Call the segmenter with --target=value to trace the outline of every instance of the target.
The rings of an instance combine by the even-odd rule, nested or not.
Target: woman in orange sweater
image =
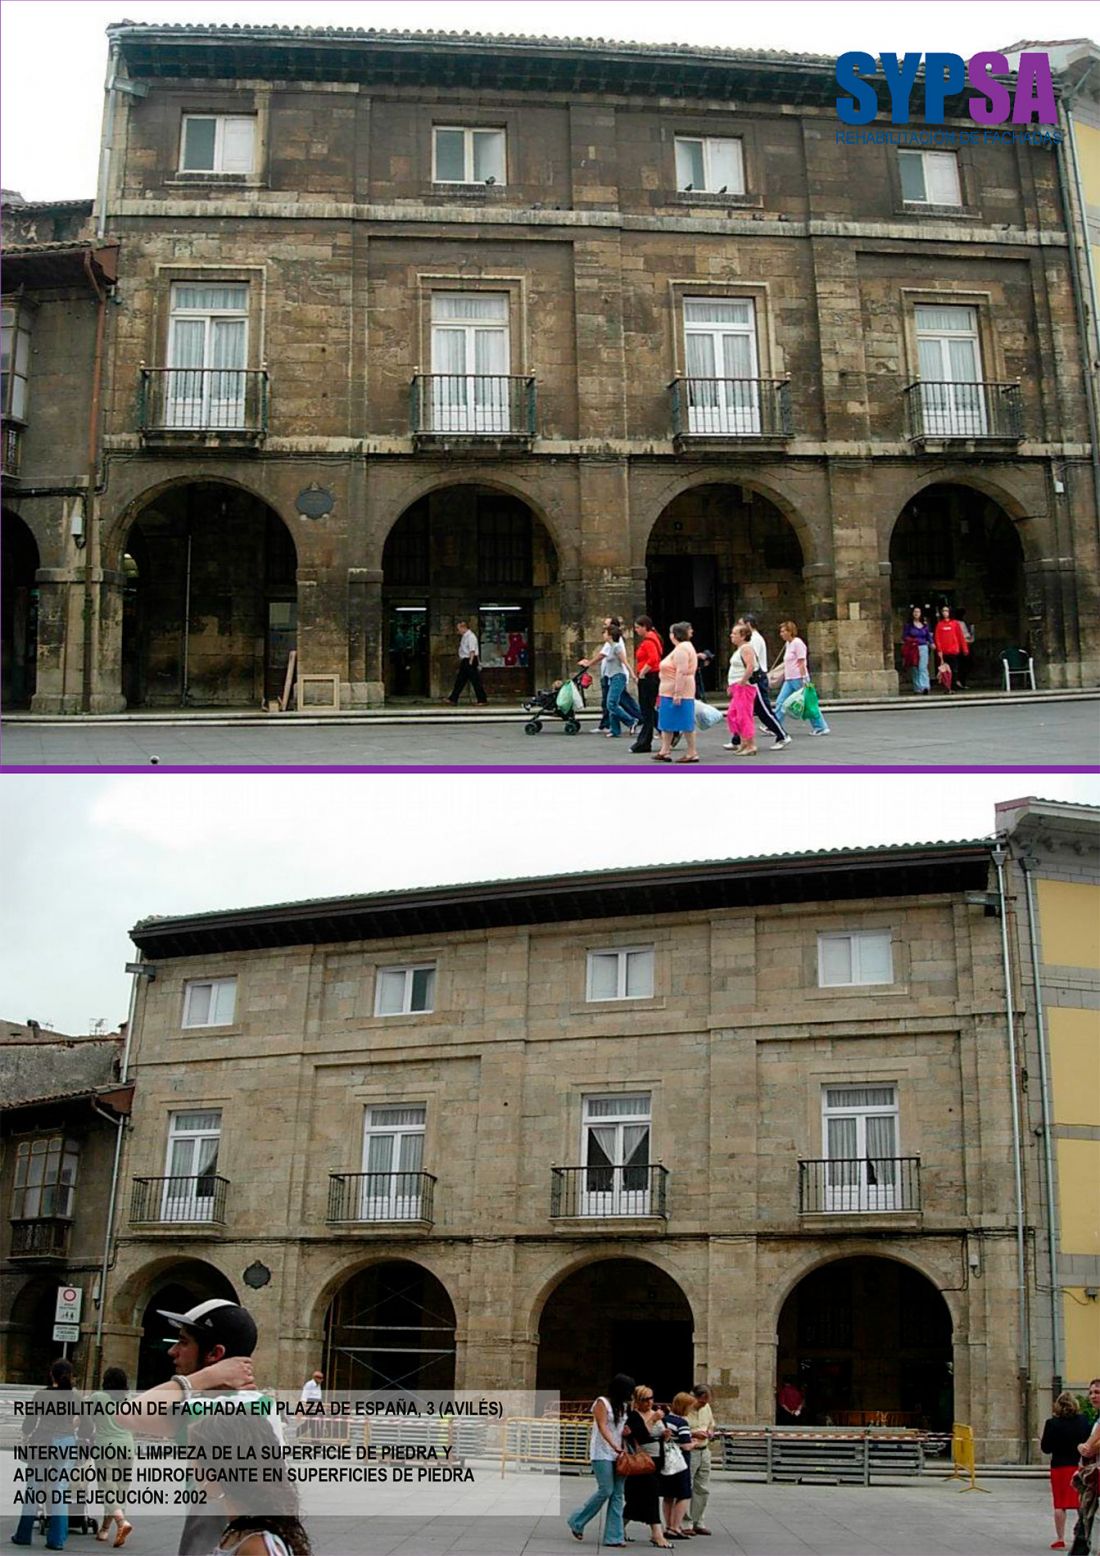
[[[661,748],[652,758],[657,761],[672,762],[672,738],[674,733],[683,733],[687,751],[677,759],[680,764],[698,763],[699,759],[696,749],[695,714],[695,678],[698,656],[690,640],[692,629],[690,622],[677,622],[670,627],[670,635],[674,645],[671,653],[660,662],[659,671],[658,727],[661,733]]]
[[[962,666],[969,653],[969,644],[961,624],[952,618],[950,606],[944,604],[940,609],[940,618],[935,626],[934,641],[940,666],[947,662],[952,674],[952,689],[965,689],[962,677]]]

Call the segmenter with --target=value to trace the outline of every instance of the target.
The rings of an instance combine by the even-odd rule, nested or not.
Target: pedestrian
[[[971,649],[961,623],[952,618],[951,607],[945,603],[940,610],[934,633],[934,643],[940,666],[947,665],[951,673],[951,689],[966,690],[962,672]]]
[[[26,1501],[11,1543],[23,1546],[32,1545],[34,1525],[39,1512],[46,1509],[46,1550],[63,1551],[68,1534],[68,1462],[76,1446],[78,1397],[73,1388],[73,1367],[67,1359],[59,1358],[50,1365],[48,1386],[36,1392],[22,1421],[22,1432],[29,1459],[27,1469],[29,1478],[23,1489],[24,1499],[33,1491],[41,1498],[30,1512],[26,1510]]]
[[[661,1471],[663,1504],[665,1520],[665,1536],[671,1540],[681,1541],[692,1537],[683,1531],[682,1524],[691,1500],[691,1477],[690,1458],[694,1437],[683,1412],[691,1407],[694,1402],[691,1393],[681,1392],[674,1397],[671,1406],[663,1407],[665,1425],[672,1431],[666,1439],[664,1465]]]
[[[589,1456],[597,1488],[584,1504],[568,1517],[567,1525],[575,1540],[582,1541],[584,1528],[606,1503],[607,1507],[603,1545],[620,1549],[625,1543],[623,1520],[625,1478],[615,1471],[615,1461],[622,1450],[622,1434],[627,1412],[635,1387],[633,1378],[618,1373],[613,1379],[606,1394],[598,1397],[591,1407],[593,1422],[590,1434]]]
[[[754,715],[774,737],[773,750],[778,750],[791,743],[791,737],[787,735],[775,715],[770,698],[768,671],[769,667],[769,657],[766,642],[759,628],[758,618],[752,613],[745,612],[734,625],[743,623],[749,627],[751,633],[750,644],[757,659],[757,669],[752,679],[756,690],[756,703]]]
[[[323,1387],[324,1373],[317,1369],[306,1381],[301,1389],[300,1398],[301,1403],[320,1402],[323,1398]]]
[[[237,1394],[244,1402],[256,1402],[260,1397],[254,1388],[254,1372],[251,1357],[258,1339],[255,1321],[247,1309],[226,1299],[215,1298],[199,1303],[183,1314],[158,1310],[158,1315],[179,1333],[167,1353],[176,1370],[171,1378],[137,1396],[132,1403],[138,1407],[130,1420],[134,1431],[144,1436],[165,1437],[176,1435],[180,1426],[180,1415],[192,1414],[192,1395],[221,1396]],[[185,1519],[178,1548],[179,1556],[212,1556],[224,1529],[224,1519],[201,1513],[189,1513]]]
[[[104,1370],[100,1390],[90,1395],[90,1403],[96,1408],[92,1436],[92,1448],[102,1502],[102,1524],[96,1536],[97,1542],[106,1543],[110,1536],[112,1523],[116,1526],[113,1548],[123,1547],[134,1528],[125,1515],[126,1495],[131,1482],[134,1456],[133,1434],[122,1425],[118,1407],[128,1396],[128,1379],[122,1368],[112,1366]]]
[[[650,1532],[650,1544],[659,1548],[671,1548],[662,1531],[660,1502],[661,1492],[660,1468],[666,1432],[672,1433],[665,1425],[662,1412],[656,1407],[652,1388],[639,1384],[634,1391],[624,1427],[624,1444],[653,1458],[656,1467],[654,1473],[627,1476],[625,1487],[624,1526],[632,1521],[647,1524]]]
[[[798,633],[798,626],[792,619],[780,623],[779,630],[785,645],[782,672],[782,686],[775,704],[775,714],[786,731],[783,715],[784,705],[794,694],[809,682],[808,649]],[[830,735],[830,729],[822,714],[818,712],[816,716],[810,719],[813,735]]]
[[[205,1494],[207,1503],[217,1510],[210,1521],[220,1523],[221,1529],[216,1551],[234,1552],[236,1556],[310,1556],[311,1544],[300,1519],[297,1489],[287,1474],[284,1462],[284,1445],[266,1414],[252,1412],[239,1414],[207,1414],[200,1417],[189,1435],[190,1446],[202,1451],[193,1478]],[[262,1467],[255,1481],[217,1473],[220,1468],[243,1469],[258,1465]]]
[[[635,664],[640,714],[640,724],[631,751],[637,753],[651,753],[656,713],[660,661],[664,656],[664,645],[649,616],[643,615],[635,619]]]
[[[1080,1410],[1076,1395],[1064,1390],[1054,1402],[1053,1413],[1043,1427],[1040,1445],[1041,1452],[1051,1456],[1050,1477],[1055,1537],[1050,1549],[1065,1550],[1066,1511],[1078,1512],[1079,1502],[1077,1492],[1071,1483],[1078,1466],[1080,1445],[1089,1437],[1089,1424]]]
[[[1097,1510],[1100,1485],[1100,1415],[1092,1425],[1088,1438],[1079,1446],[1081,1465],[1074,1479],[1074,1484],[1079,1496],[1078,1510],[1070,1556],[1089,1556],[1092,1532]],[[1090,1406],[1100,1411],[1100,1377],[1090,1380],[1088,1394]]]
[[[706,1384],[698,1383],[690,1390],[694,1403],[683,1413],[696,1441],[691,1462],[691,1502],[685,1524],[690,1523],[691,1532],[699,1536],[710,1536],[713,1531],[705,1525],[704,1519],[709,1497],[709,1484],[711,1465],[711,1443],[716,1434],[714,1413],[710,1401],[710,1393]]]
[[[597,733],[612,734],[611,704],[613,691],[616,692],[616,726],[622,714],[633,727],[641,720],[641,710],[630,693],[625,680],[616,687],[612,684],[620,674],[627,676],[629,672],[621,621],[617,616],[604,618],[603,629],[603,640],[598,651],[589,658],[579,660],[578,664],[587,670],[598,664],[601,693],[601,718],[597,727]]]
[[[742,622],[732,629],[730,639],[733,650],[728,671],[728,688],[730,699],[727,711],[727,722],[731,737],[725,747],[740,756],[753,756],[759,753],[755,738],[754,708],[756,701],[756,692],[753,678],[759,663],[751,647],[751,629]]]
[[[910,611],[910,618],[903,629],[902,644],[902,665],[910,670],[912,690],[919,695],[928,695],[930,690],[929,661],[933,638],[932,629],[925,620],[920,605],[913,605]]]
[[[478,704],[484,706],[488,701],[481,678],[478,638],[464,617],[456,622],[456,630],[459,635],[458,655],[459,667],[451,694],[445,701],[457,706],[462,691],[467,684],[471,686]]]
[[[777,1401],[777,1424],[791,1426],[800,1424],[805,1406],[805,1396],[793,1375],[784,1376],[783,1383],[778,1392]]]
[[[659,664],[659,678],[658,727],[661,733],[661,747],[652,759],[668,763],[673,761],[671,750],[674,733],[683,733],[687,752],[677,759],[680,764],[698,763],[695,734],[695,688],[696,652],[690,641],[692,628],[689,622],[677,622],[670,627],[673,649]]]

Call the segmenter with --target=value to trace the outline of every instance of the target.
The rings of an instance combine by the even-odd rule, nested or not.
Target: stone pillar
[[[1045,556],[1024,563],[1026,631],[1034,659],[1037,685],[1049,687],[1064,687],[1082,684],[1081,675],[1082,666],[1078,648],[1075,568],[1072,557]]]
[[[36,688],[31,704],[32,712],[50,714],[75,713],[81,709],[83,570],[73,567],[57,568],[39,568],[36,574],[38,597]]]
[[[385,627],[382,603],[383,573],[379,570],[364,568],[348,568],[348,680],[346,700],[352,706],[380,706],[385,702],[383,660]]]
[[[868,461],[842,460],[829,462],[830,507],[832,516],[836,589],[836,695],[849,698],[896,696],[899,690],[890,639],[889,563],[880,556],[874,473]]]
[[[806,592],[807,620],[803,630],[810,654],[814,679],[819,691],[828,697],[836,696],[838,689],[838,647],[836,609],[836,582],[832,565],[825,563],[804,566],[802,574]],[[783,644],[775,633],[773,655],[778,660],[781,656]]]
[[[100,568],[93,577],[93,658],[90,697],[90,711],[94,713],[112,713],[124,710],[127,705],[122,685],[123,614],[125,579],[122,573]]]
[[[612,615],[628,618],[634,609],[637,585],[636,574],[631,564],[629,492],[625,460],[612,458],[604,460],[583,459],[578,468],[579,509],[581,533],[581,576],[579,581],[580,637],[587,658],[602,641],[600,629],[603,618]]]

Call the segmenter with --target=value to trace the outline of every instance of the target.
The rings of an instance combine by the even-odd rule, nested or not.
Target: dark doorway
[[[907,1266],[888,1259],[858,1257],[830,1263],[804,1277],[782,1308],[778,1329],[777,1390],[792,1378],[807,1397],[802,1424],[915,1426],[950,1432],[953,1416],[952,1324],[945,1300],[929,1280]]]
[[[456,1322],[453,1304],[439,1279],[412,1261],[399,1260],[373,1265],[353,1276],[335,1295],[326,1316],[324,1369],[327,1387],[339,1390],[396,1390],[413,1395],[419,1392],[452,1390],[455,1386]]]
[[[428,608],[426,603],[418,605],[391,605],[388,610],[386,684],[388,695],[395,697],[427,698],[430,693],[430,649]]]
[[[678,1391],[691,1387],[693,1376],[693,1319],[690,1306],[676,1282],[657,1267],[641,1260],[613,1259],[589,1265],[567,1277],[547,1299],[540,1319],[537,1388],[558,1391],[563,1400],[587,1404],[606,1388],[612,1376],[620,1371],[652,1386],[658,1399],[668,1401]]]
[[[2,640],[0,644],[0,698],[4,707],[9,709],[29,707],[36,688],[38,597],[36,578],[39,562],[38,549],[30,529],[16,514],[4,511],[0,531],[1,560],[0,565],[0,614],[2,618]]]
[[[141,1390],[166,1381],[175,1371],[167,1353],[177,1333],[161,1315],[161,1311],[183,1313],[199,1303],[216,1297],[236,1302],[240,1300],[228,1281],[219,1271],[198,1261],[187,1261],[168,1270],[154,1288],[143,1312],[141,1322],[142,1334],[139,1349],[137,1387]],[[111,1356],[104,1356],[105,1365],[111,1363]]]
[[[122,682],[129,706],[258,706],[282,695],[290,653],[297,641],[296,549],[290,531],[265,503],[238,488],[214,482],[196,482],[164,492],[134,522],[126,542]]]
[[[57,1275],[36,1277],[23,1287],[12,1303],[6,1344],[7,1360],[5,1379],[8,1383],[38,1387],[47,1385],[49,1365],[63,1354],[63,1347],[52,1339],[54,1309],[59,1281]]]

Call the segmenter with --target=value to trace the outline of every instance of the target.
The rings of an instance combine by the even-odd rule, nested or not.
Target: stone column
[[[383,660],[385,627],[382,602],[383,572],[379,570],[364,568],[348,568],[348,698],[352,706],[381,706],[385,701]]]
[[[36,574],[38,598],[36,691],[30,703],[34,713],[56,714],[80,712],[81,701],[83,571],[73,567],[39,568]]]
[[[868,460],[830,460],[828,474],[834,545],[834,562],[836,586],[836,694],[847,697],[894,696],[898,694],[898,679],[893,666],[890,639],[889,563],[880,556],[874,471]]]

